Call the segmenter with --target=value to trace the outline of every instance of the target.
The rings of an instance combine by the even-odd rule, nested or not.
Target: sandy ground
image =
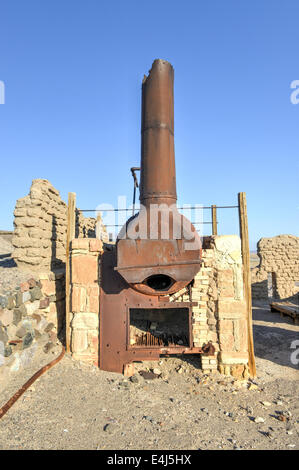
[[[29,271],[28,272],[20,271],[17,267],[14,261],[11,257],[13,247],[11,243],[0,236],[0,293],[7,293],[7,291],[12,290],[16,287],[21,283],[27,281],[30,277],[34,277],[34,273]]]
[[[216,373],[209,377],[201,373],[198,360],[195,356],[187,361],[177,358],[162,359],[159,363],[139,363],[137,369],[160,368],[161,376],[153,380],[145,380],[137,373],[131,381],[118,374],[110,373],[74,361],[68,356],[38,380],[0,421],[0,449],[179,449],[299,449],[298,390],[298,365],[290,363],[290,355],[293,351],[290,347],[293,340],[298,339],[299,328],[290,320],[263,308],[254,308],[254,333],[258,375],[254,383],[240,382]],[[1,406],[38,368],[51,360],[59,354],[61,346],[57,345],[55,350],[47,355],[43,353],[38,354],[27,369],[1,384]]]

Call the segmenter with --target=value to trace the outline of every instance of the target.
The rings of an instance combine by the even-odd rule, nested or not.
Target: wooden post
[[[212,217],[212,235],[217,235],[217,220],[216,205],[212,205],[211,207]]]
[[[76,208],[76,193],[68,193],[68,201],[67,224],[67,230],[66,253],[66,280],[65,284],[66,294],[66,351],[70,353],[70,342],[71,338],[70,329],[71,311],[70,306],[70,247],[71,241],[75,238]]]
[[[246,195],[245,191],[238,194],[239,215],[240,231],[241,245],[243,265],[243,278],[244,292],[247,308],[247,320],[248,342],[249,368],[250,376],[255,377],[256,375],[256,368],[254,352],[252,319],[252,304],[251,287],[250,264],[250,258],[249,241],[247,212]]]

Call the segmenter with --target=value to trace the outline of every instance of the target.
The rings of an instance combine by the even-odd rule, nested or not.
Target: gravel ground
[[[29,272],[20,271],[17,267],[14,261],[11,257],[12,250],[13,248],[11,243],[4,239],[0,235],[0,294],[12,290],[16,287],[21,283],[27,281],[30,277],[34,277],[34,273],[29,271]]]
[[[298,367],[290,363],[290,343],[298,337],[299,328],[289,320],[262,308],[254,308],[254,329],[258,376],[253,382],[237,381],[216,373],[210,377],[200,372],[198,359],[194,356],[187,361],[174,357],[162,360],[158,363],[138,363],[137,370],[159,368],[161,376],[152,380],[144,380],[137,372],[132,381],[118,374],[105,372],[78,362],[67,356],[52,369],[41,377],[31,387],[0,421],[0,449],[154,449],[298,449]],[[60,345],[51,354],[37,353],[29,367],[1,384],[1,406],[37,369],[59,355]]]

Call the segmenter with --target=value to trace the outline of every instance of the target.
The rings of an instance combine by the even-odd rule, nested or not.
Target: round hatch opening
[[[155,274],[157,275],[153,275],[146,279],[145,283],[151,288],[154,290],[159,291],[166,291],[170,288],[174,281],[173,280],[170,276],[162,274]]]

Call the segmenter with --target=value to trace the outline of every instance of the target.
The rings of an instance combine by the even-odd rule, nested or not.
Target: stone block
[[[98,359],[98,354],[94,353],[94,354],[87,352],[88,353],[82,352],[84,353],[73,353],[73,355],[72,355],[75,360],[77,360],[93,365],[98,366],[99,358]]]
[[[23,303],[27,302],[31,300],[31,296],[29,291],[25,291],[24,293],[23,291],[22,298],[22,303]]]
[[[248,349],[248,331],[247,320],[245,319],[241,319],[239,320],[234,322],[235,334],[235,339],[236,347],[237,351],[246,352]]]
[[[74,250],[80,249],[81,250],[89,250],[89,246],[90,240],[87,238],[75,238],[77,239],[73,239],[71,243],[71,249]]]
[[[40,302],[38,300],[33,302],[32,302],[25,305],[26,310],[27,314],[27,315],[31,316],[39,310],[39,306]]]
[[[30,278],[27,282],[28,282],[30,288],[33,288],[37,286],[37,283],[35,279],[34,278]]]
[[[0,325],[5,326],[5,327],[12,323],[13,321],[13,311],[11,310],[5,309],[1,311],[0,312]]]
[[[73,313],[80,312],[86,312],[87,310],[87,299],[86,288],[81,286],[74,285],[72,286],[71,301],[71,309]]]
[[[247,364],[248,362],[248,353],[244,353],[229,351],[231,352],[225,352],[221,351],[220,354],[219,358],[221,363],[224,364],[230,365],[239,364]]]
[[[220,339],[219,337],[220,343],[220,347],[221,351],[232,351],[234,348],[235,341],[234,340],[234,335],[232,334],[226,333],[222,333],[224,334],[220,334]]]
[[[216,250],[222,253],[232,253],[236,251],[241,252],[241,241],[239,236],[235,235],[224,235],[220,236],[215,236],[214,239],[215,246]]]
[[[55,295],[56,291],[56,286],[55,281],[45,280],[47,279],[42,279],[40,280],[41,284],[41,290],[44,295],[48,296]]]
[[[9,339],[7,334],[4,328],[5,327],[0,326],[0,342],[4,343],[5,345],[8,340]]]
[[[103,242],[101,240],[97,239],[90,239],[90,251],[93,252],[102,252],[103,248]]]
[[[87,331],[85,330],[76,329],[72,331],[72,352],[77,353],[83,352],[87,350],[88,346]]]
[[[233,334],[234,329],[233,328],[233,321],[231,320],[219,320],[218,323],[218,327],[220,334],[226,333]]]
[[[218,300],[217,305],[218,317],[223,319],[228,318],[226,319],[233,318],[231,319],[238,318],[245,316],[246,312],[246,305],[245,301],[234,301],[222,300]]]
[[[97,283],[98,279],[98,262],[97,257],[90,255],[82,255],[78,256],[72,256],[72,280],[74,284],[80,284],[86,286],[89,284]]]
[[[27,290],[28,292],[30,287],[28,282],[24,282],[20,284],[20,289],[22,293],[26,292]]]
[[[222,297],[234,298],[235,294],[234,286],[233,283],[227,282],[222,282],[220,283],[219,284],[219,296]]]
[[[82,313],[75,313],[75,314],[72,321],[72,325],[73,329],[89,329],[93,330],[98,329],[99,325],[99,319],[97,314],[88,312],[89,313],[85,313],[81,312]]]
[[[90,295],[92,296],[89,296],[89,310],[90,312],[99,313],[99,297],[98,295],[94,296]]]
[[[46,298],[41,300],[40,303],[39,308],[42,309],[47,308],[49,305],[50,304],[49,297]]]
[[[31,301],[40,300],[42,297],[42,292],[41,290],[37,285],[30,290]]]
[[[231,375],[238,380],[242,379],[244,374],[245,366],[242,364],[236,364],[238,365],[233,365],[231,368]]]

